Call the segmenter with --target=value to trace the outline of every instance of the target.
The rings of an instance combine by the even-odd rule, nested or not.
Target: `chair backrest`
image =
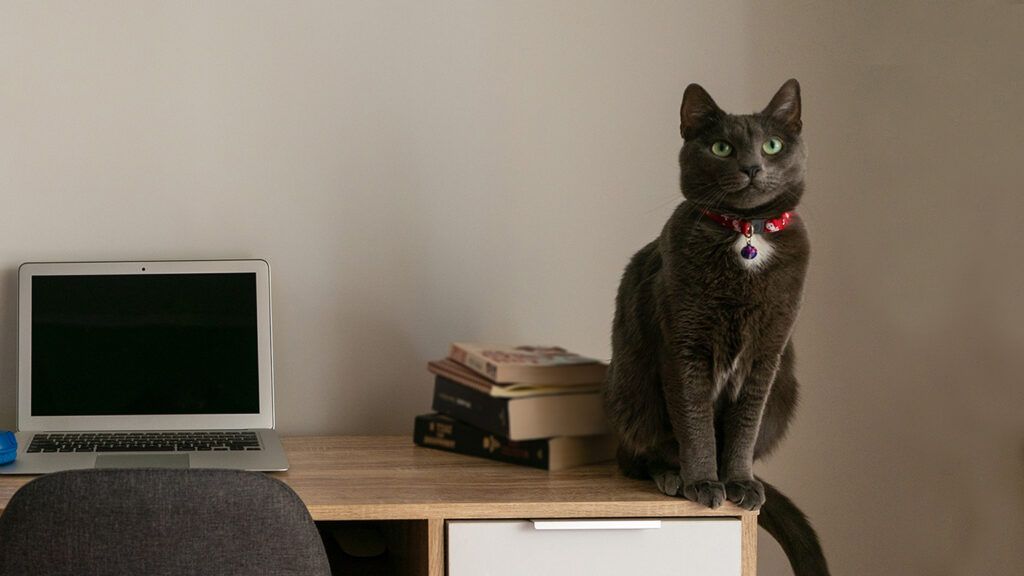
[[[303,503],[287,485],[262,474],[232,470],[110,469],[60,472],[38,478],[17,491],[0,517],[0,576],[65,575],[173,575],[205,574],[223,576],[330,575],[330,569],[320,536]]]

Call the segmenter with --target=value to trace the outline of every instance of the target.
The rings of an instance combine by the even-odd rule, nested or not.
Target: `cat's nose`
[[[744,173],[748,175],[751,180],[756,176],[756,174],[762,170],[762,165],[751,165],[749,166],[741,167],[740,170]]]

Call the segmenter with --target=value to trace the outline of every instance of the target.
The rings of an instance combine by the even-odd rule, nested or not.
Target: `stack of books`
[[[428,369],[435,377],[432,413],[416,416],[414,440],[418,445],[549,470],[555,470],[612,459],[615,448],[603,410],[601,391],[607,367],[604,363],[555,347],[490,345],[486,344],[453,343],[446,358],[429,362]]]

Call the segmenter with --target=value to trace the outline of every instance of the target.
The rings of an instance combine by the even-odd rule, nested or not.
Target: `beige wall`
[[[555,342],[604,357],[617,278],[630,254],[656,234],[677,200],[678,104],[685,84],[699,80],[729,111],[759,110],[782,81],[793,75],[803,82],[810,176],[805,206],[815,252],[797,338],[805,400],[787,445],[759,470],[801,504],[818,525],[836,574],[1024,574],[1024,389],[1020,380],[1024,332],[1018,301],[1024,276],[1015,258],[1021,244],[1024,77],[1021,57],[1024,5],[1006,0],[953,7],[947,3],[577,2],[0,2],[0,427],[14,426],[16,265],[25,260],[265,257],[273,264],[279,424],[285,433],[408,433],[413,415],[429,408],[430,380],[422,367],[454,338]],[[776,548],[763,538],[762,574],[788,574]]]

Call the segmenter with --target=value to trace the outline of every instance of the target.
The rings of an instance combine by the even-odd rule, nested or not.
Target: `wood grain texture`
[[[757,566],[757,547],[758,527],[756,515],[746,515],[741,518],[741,570],[742,576],[756,576]]]
[[[553,472],[528,468],[419,447],[408,436],[343,437],[342,436],[284,438],[283,442],[291,465],[290,471],[270,474],[291,486],[306,504],[314,520],[395,520],[497,518],[619,517],[757,516],[729,504],[714,511],[680,498],[670,498],[659,493],[652,482],[626,479],[609,463]],[[33,477],[0,476],[0,508],[4,507],[14,492]]]
[[[467,518],[699,516],[740,516],[751,514],[731,505],[713,511],[688,501],[661,495],[652,482],[625,479],[611,463],[551,472],[506,464],[415,446],[409,437],[314,437],[288,438],[283,441],[292,467],[289,472],[272,474],[290,485],[304,501],[316,520]]]
[[[427,520],[427,541],[428,555],[427,572],[428,576],[445,576],[447,564],[446,548],[447,540],[445,530],[445,520],[434,518]]]
[[[444,576],[446,571],[445,519],[498,519],[600,517],[671,517],[730,516],[742,519],[742,576],[755,576],[757,527],[756,515],[728,504],[715,511],[685,500],[663,496],[650,481],[627,480],[612,463],[549,472],[418,447],[407,436],[371,437],[295,437],[282,440],[291,465],[290,471],[270,475],[288,484],[305,503],[315,521],[375,520],[404,521],[390,524],[386,530],[401,573],[419,576]],[[17,489],[32,480],[33,476],[1,476],[0,481],[0,512]]]

